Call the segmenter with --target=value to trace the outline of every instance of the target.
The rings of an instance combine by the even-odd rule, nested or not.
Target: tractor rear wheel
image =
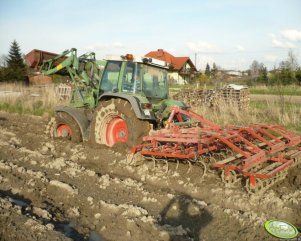
[[[74,119],[68,114],[64,112],[57,112],[55,118],[55,122],[54,137],[58,137],[65,138],[72,140],[74,142],[80,142],[82,141],[82,137],[80,129],[78,125]]]
[[[128,101],[121,99],[112,99],[110,100],[100,102],[98,106],[95,110],[91,126],[91,142],[97,144],[103,144],[108,146],[112,146],[119,143],[126,143],[129,148],[135,145],[141,144],[143,136],[148,135],[150,128],[150,124],[146,121],[138,120],[131,105]]]

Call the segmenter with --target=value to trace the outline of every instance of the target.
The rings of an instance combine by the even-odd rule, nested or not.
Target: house
[[[197,72],[196,68],[192,62],[189,57],[176,57],[167,52],[162,49],[158,49],[157,51],[151,51],[144,56],[148,57],[153,58],[164,61],[166,62],[172,66],[172,70],[168,73],[169,83],[174,84],[184,84],[190,82],[190,80],[194,77]]]
[[[244,76],[244,73],[242,71],[230,70],[226,70],[223,72],[229,76],[233,77],[240,78]]]

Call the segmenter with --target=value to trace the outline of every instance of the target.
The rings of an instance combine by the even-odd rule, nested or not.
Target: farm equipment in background
[[[44,61],[37,60],[30,54],[26,55],[34,63],[39,63],[41,72],[47,76],[56,73],[67,74],[71,77],[72,91],[69,106],[62,106],[55,109],[55,120],[51,120],[48,130],[54,137],[65,137],[77,142],[84,141],[111,146],[119,143],[123,143],[132,148],[132,157],[139,155],[145,158],[160,161],[166,161],[185,162],[190,164],[200,164],[207,168],[221,170],[222,180],[228,184],[239,182],[244,183],[247,190],[253,192],[266,189],[277,181],[284,178],[287,172],[288,168],[298,163],[301,152],[301,137],[277,125],[252,125],[242,128],[234,127],[224,128],[207,120],[193,111],[183,102],[168,98],[167,72],[170,68],[166,63],[155,59],[143,57],[135,57],[130,54],[119,56],[110,56],[102,60],[96,60],[94,52],[77,57],[77,49],[70,49],[55,57]]]

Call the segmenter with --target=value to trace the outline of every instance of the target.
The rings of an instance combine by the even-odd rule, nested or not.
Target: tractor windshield
[[[143,83],[142,84],[142,90],[146,97],[151,98],[161,99],[165,99],[168,97],[167,76],[167,70],[163,69],[141,64],[139,65],[142,70]]]
[[[122,91],[124,92],[139,93],[143,92],[147,98],[152,98],[163,99],[167,98],[168,93],[167,86],[167,71],[163,69],[150,66],[138,63],[132,62],[128,62],[126,67],[125,74],[123,78],[122,87]]]

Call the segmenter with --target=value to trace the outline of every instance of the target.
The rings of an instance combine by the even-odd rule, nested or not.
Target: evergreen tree
[[[217,67],[215,63],[214,62],[211,70],[211,76],[215,79],[217,77],[217,73],[218,71]]]
[[[210,67],[208,63],[207,63],[205,71],[205,75],[208,77],[210,77]]]
[[[7,64],[9,68],[14,68],[18,67],[21,68],[25,68],[25,65],[22,56],[20,48],[16,40],[14,40],[11,45],[7,59]]]
[[[24,80],[24,76],[26,73],[26,69],[22,56],[20,48],[16,40],[14,40],[11,45],[10,48],[8,56],[6,60],[7,64],[7,71],[6,80],[9,81],[22,81]]]

